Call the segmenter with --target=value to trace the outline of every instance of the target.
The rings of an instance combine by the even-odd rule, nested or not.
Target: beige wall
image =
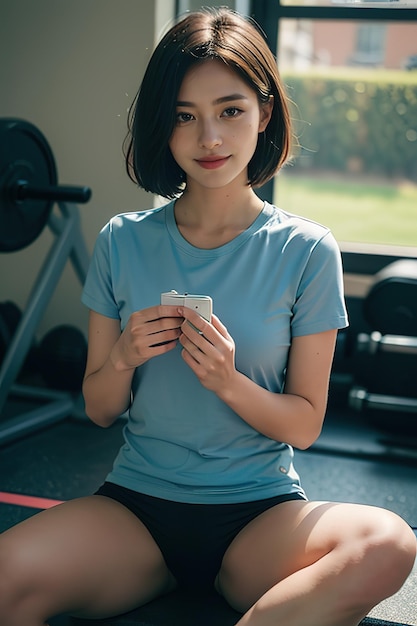
[[[126,177],[121,147],[126,130],[127,110],[136,92],[154,44],[154,34],[158,35],[172,16],[174,1],[168,0],[42,0],[0,0],[0,117],[19,117],[32,123],[44,133],[56,159],[60,183],[87,185],[93,189],[92,201],[81,207],[83,233],[90,252],[99,229],[114,213],[147,208],[153,204],[153,197],[137,189]],[[21,251],[7,254],[0,252],[0,301],[12,300],[23,308],[42,262],[52,240],[50,231],[46,228],[39,238],[30,246]],[[52,326],[71,322],[86,331],[87,313],[80,303],[81,287],[69,262],[38,329],[38,339]]]

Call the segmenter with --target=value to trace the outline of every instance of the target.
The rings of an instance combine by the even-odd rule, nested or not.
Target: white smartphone
[[[161,304],[183,306],[194,310],[205,319],[210,322],[211,320],[213,307],[212,298],[206,295],[188,294],[179,294],[174,290],[161,294]]]

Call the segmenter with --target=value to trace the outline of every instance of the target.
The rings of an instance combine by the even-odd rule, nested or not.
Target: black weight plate
[[[20,180],[34,186],[49,186],[56,185],[57,177],[55,162],[50,148],[44,136],[35,126],[23,120],[11,118],[2,118],[0,122],[0,252],[7,252],[16,251],[30,245],[39,235],[45,226],[53,206],[52,201],[26,199],[22,201],[18,200],[17,191]]]
[[[389,264],[375,275],[373,284],[363,302],[363,309],[365,318],[372,329],[378,331],[382,334],[404,335],[413,337],[417,337],[417,260],[403,259]]]

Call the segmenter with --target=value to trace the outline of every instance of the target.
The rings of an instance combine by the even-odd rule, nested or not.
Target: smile
[[[207,169],[216,169],[221,167],[227,162],[230,157],[228,156],[226,157],[208,157],[201,159],[197,159],[196,161],[202,168]]]

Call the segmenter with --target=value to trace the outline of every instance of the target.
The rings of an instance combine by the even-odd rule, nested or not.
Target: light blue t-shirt
[[[266,389],[278,393],[282,392],[291,337],[346,327],[347,318],[343,295],[341,257],[337,244],[328,229],[311,221],[285,212],[267,203],[253,224],[233,240],[215,249],[198,249],[184,239],[177,228],[174,213],[174,201],[158,209],[123,214],[113,217],[99,234],[82,296],[83,303],[100,314],[120,320],[123,329],[132,312],[158,304],[161,292],[198,293],[212,296],[214,312],[227,328],[236,345],[236,368]],[[136,370],[132,386],[133,399],[124,433],[125,441],[106,480],[160,498],[193,503],[226,503],[250,501],[295,492],[304,493],[293,465],[293,448],[285,443],[276,442],[253,429],[212,392],[204,388],[182,358],[179,346],[167,354],[152,359]]]

